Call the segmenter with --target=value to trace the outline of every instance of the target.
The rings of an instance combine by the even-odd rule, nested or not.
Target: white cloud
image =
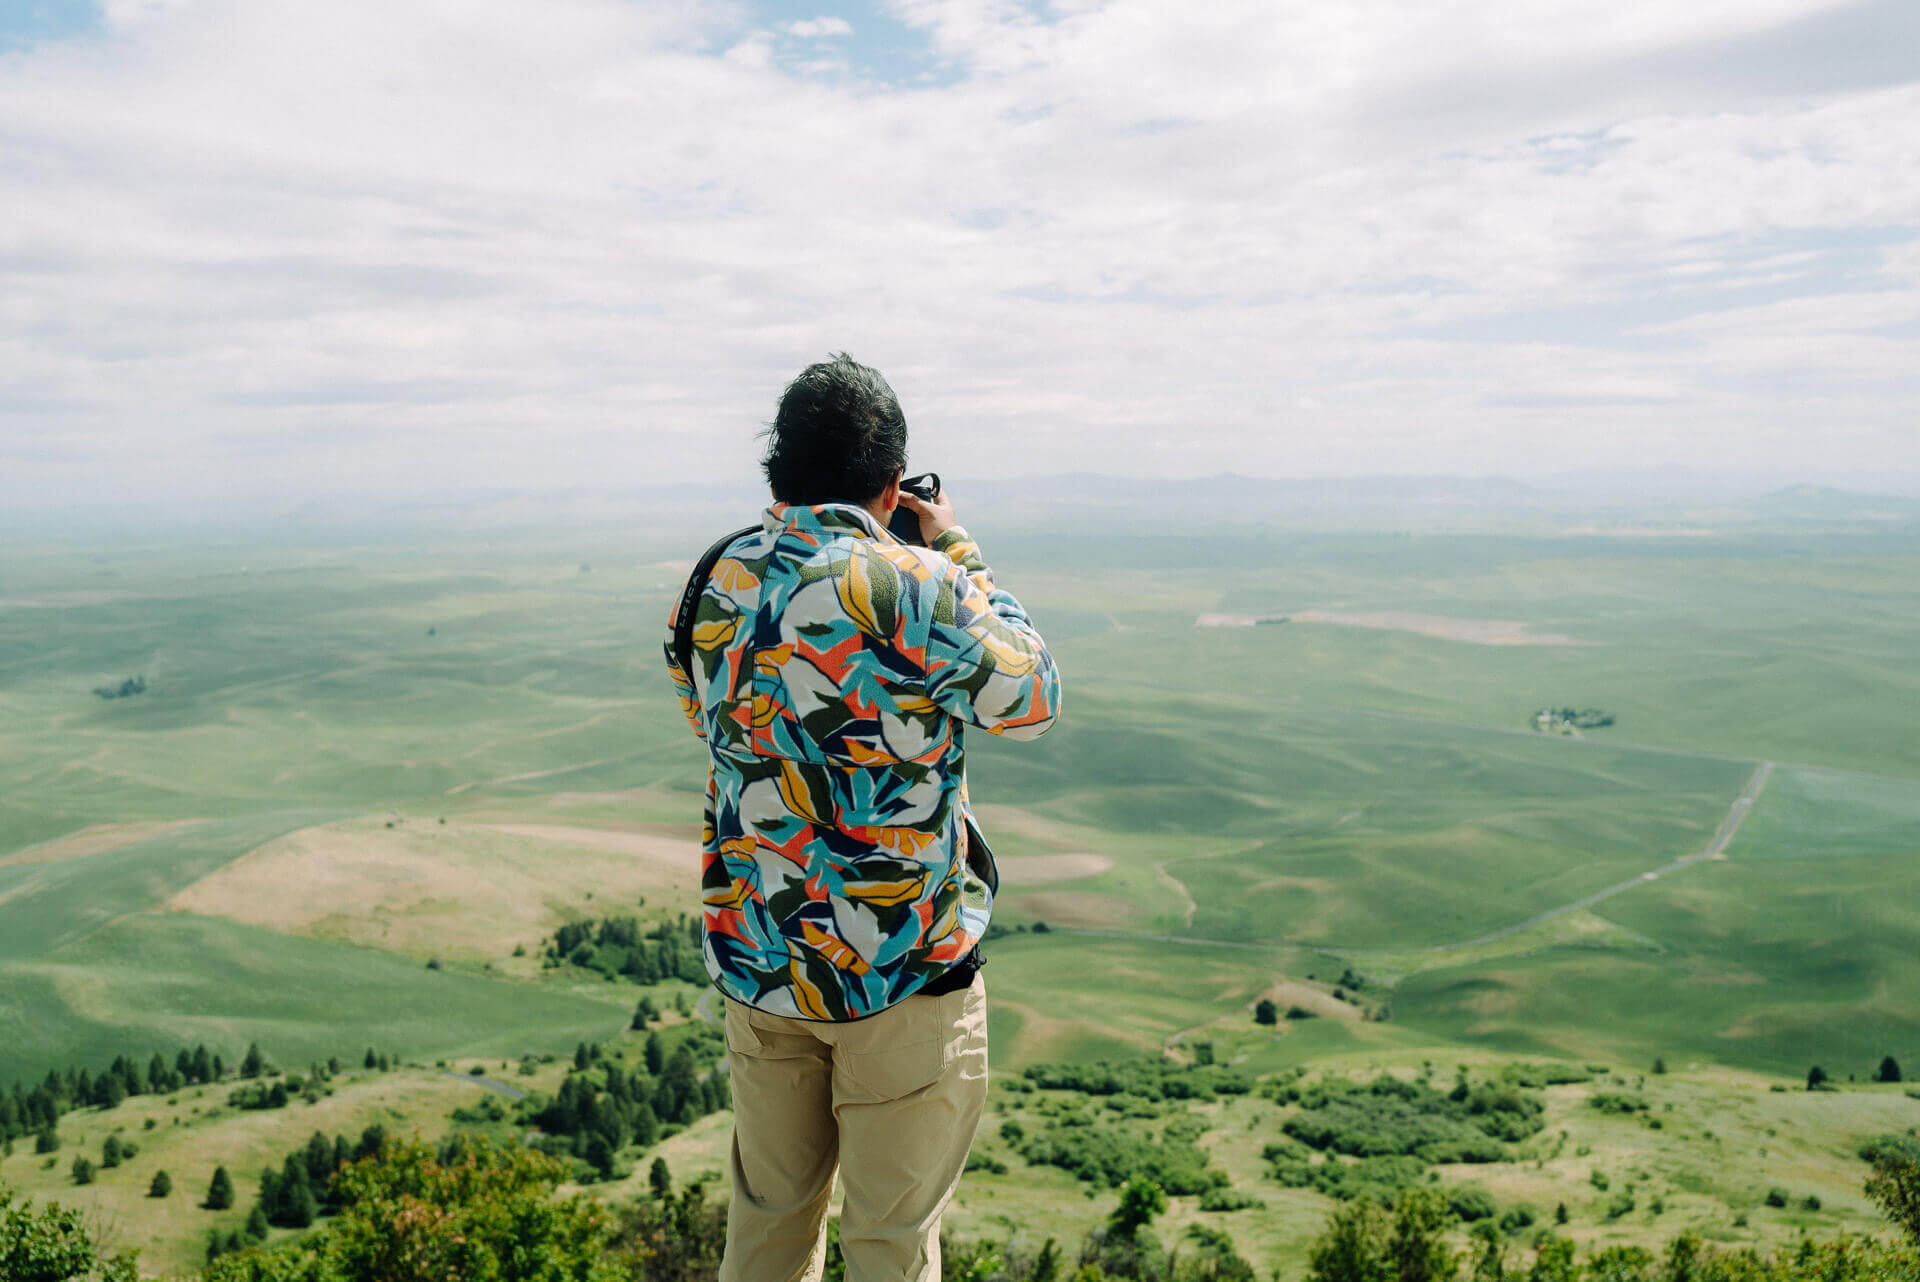
[[[599,0],[394,7],[369,0],[127,0],[101,36],[0,59],[0,443],[58,441],[45,465],[4,468],[0,498],[48,494],[79,478],[103,488],[408,488],[492,482],[555,485],[742,474],[777,390],[800,364],[843,346],[886,371],[904,396],[920,461],[945,471],[1547,472],[1579,464],[1711,463],[1742,441],[1779,467],[1912,468],[1914,340],[1897,337],[1920,308],[1920,83],[1769,93],[1680,72],[1637,80],[1633,67],[1724,44],[1736,53],[1832,16],[1826,0],[1413,3],[1058,6],[1044,22],[1017,5],[904,0],[896,8],[947,71],[910,88],[783,65],[772,27],[706,7]],[[846,35],[824,17],[784,28],[807,38]]]
[[[823,16],[812,19],[794,21],[785,25],[784,30],[791,36],[802,39],[815,39],[851,36],[853,28],[845,19],[832,16]]]

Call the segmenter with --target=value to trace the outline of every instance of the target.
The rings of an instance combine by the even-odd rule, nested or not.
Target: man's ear
[[[879,499],[881,505],[889,516],[899,506],[900,486],[903,472],[897,471],[892,479],[881,493]]]

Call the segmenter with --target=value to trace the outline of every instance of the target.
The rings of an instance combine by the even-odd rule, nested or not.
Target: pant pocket
[[[966,1036],[967,990],[933,997],[909,997],[883,1014],[850,1027],[834,1049],[838,1094],[843,1088],[864,1102],[899,1099],[934,1084],[954,1068]]]

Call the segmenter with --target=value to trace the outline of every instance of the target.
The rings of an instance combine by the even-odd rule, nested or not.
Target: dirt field
[[[1291,622],[1410,632],[1439,639],[1495,646],[1576,646],[1593,644],[1563,634],[1532,631],[1529,624],[1513,620],[1469,619],[1394,611],[1350,613],[1311,609],[1290,614],[1261,616],[1208,613],[1197,616],[1196,627],[1238,627]]]
[[[229,918],[257,926],[420,956],[475,960],[501,958],[520,942],[531,948],[555,926],[571,917],[636,911],[641,905],[666,908],[693,903],[699,858],[697,844],[656,835],[550,825],[405,822],[390,828],[381,820],[364,819],[306,829],[257,849],[172,898],[167,908]]]
[[[1023,886],[1073,880],[1106,872],[1115,863],[1111,857],[1090,853],[1067,853],[1049,855],[997,856],[995,862],[1004,886]]]

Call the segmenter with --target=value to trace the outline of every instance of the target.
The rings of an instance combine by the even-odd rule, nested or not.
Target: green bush
[[[204,1273],[204,1282],[378,1282],[398,1278],[487,1279],[491,1282],[615,1282],[623,1277],[606,1254],[609,1221],[604,1210],[580,1196],[556,1200],[551,1193],[566,1173],[561,1164],[529,1149],[470,1139],[446,1162],[418,1142],[388,1142],[377,1155],[345,1167],[335,1179],[343,1204],[338,1217],[294,1245],[270,1251],[254,1248],[221,1257]]]
[[[1449,1196],[1448,1204],[1453,1213],[1461,1220],[1469,1223],[1494,1217],[1498,1209],[1494,1197],[1485,1189],[1470,1185],[1463,1185],[1455,1188]]]

